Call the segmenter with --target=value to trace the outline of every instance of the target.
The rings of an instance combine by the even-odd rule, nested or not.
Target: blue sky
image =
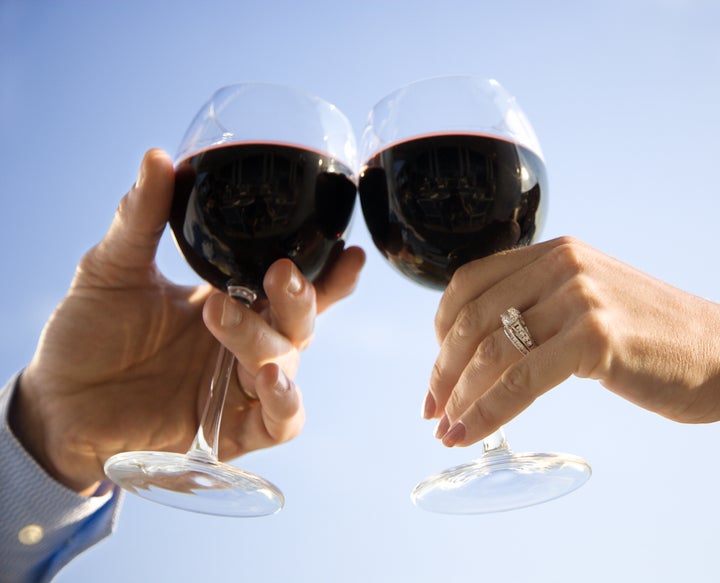
[[[259,80],[295,85],[335,103],[350,119],[359,136],[371,105],[393,89],[419,78],[452,73],[488,74],[499,79],[519,100],[538,133],[550,172],[549,210],[542,238],[572,234],[635,266],[700,296],[720,300],[715,254],[720,189],[717,178],[720,126],[720,6],[713,0],[491,1],[229,1],[117,2],[0,0],[0,152],[5,226],[0,232],[0,264],[5,275],[0,304],[0,375],[4,380],[29,360],[42,325],[64,293],[79,257],[104,234],[118,201],[132,183],[144,150],[157,146],[174,152],[194,112],[217,87],[233,82]],[[719,518],[717,452],[720,426],[681,426],[630,405],[592,382],[572,379],[543,397],[506,428],[515,450],[569,451],[587,457],[595,471],[590,483],[569,497],[541,506],[492,516],[448,517],[422,513],[409,503],[409,489],[425,474],[472,458],[473,449],[445,450],[432,436],[434,424],[421,419],[420,410],[436,350],[432,321],[439,296],[398,276],[375,251],[358,213],[350,240],[367,248],[369,261],[355,295],[320,318],[314,344],[304,355],[299,376],[309,418],[303,434],[291,444],[246,456],[240,463],[281,485],[289,501],[284,511],[270,518],[244,521],[192,515],[128,497],[115,536],[78,558],[59,575],[58,582],[123,581],[307,581],[355,583],[461,579],[556,582],[585,581],[715,581]],[[198,281],[166,237],[158,259],[166,275],[179,282]]]

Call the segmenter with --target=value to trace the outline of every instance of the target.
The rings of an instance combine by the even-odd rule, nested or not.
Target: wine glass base
[[[426,478],[415,487],[411,495],[413,503],[420,508],[432,512],[448,514],[480,514],[506,511],[531,506],[555,499],[574,491],[585,483],[591,476],[591,469],[588,463],[580,457],[567,454],[547,453],[530,453],[518,454],[504,452],[500,453],[488,453],[472,462],[454,467]]]
[[[284,496],[276,486],[261,477],[231,465],[225,464],[208,457],[195,457],[179,453],[143,451],[119,453],[109,458],[105,464],[105,473],[111,480],[124,489],[146,499],[172,507],[205,514],[240,517],[253,517],[270,515],[279,511],[284,506]]]

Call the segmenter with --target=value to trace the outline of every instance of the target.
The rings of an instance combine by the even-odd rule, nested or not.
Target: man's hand
[[[289,260],[278,261],[266,272],[265,289],[268,299],[251,311],[206,286],[191,287],[174,285],[161,274],[155,263],[156,250],[168,218],[174,190],[174,171],[170,158],[161,150],[151,150],[145,155],[136,184],[122,200],[105,238],[82,258],[68,293],[47,323],[33,359],[23,373],[11,412],[12,428],[26,448],[53,477],[78,492],[91,493],[104,478],[103,463],[116,452],[136,450],[186,451],[193,439],[216,360],[220,340],[237,356],[238,370],[228,394],[220,444],[221,458],[232,458],[252,450],[281,443],[297,435],[304,422],[301,395],[291,380],[297,369],[300,351],[310,343],[316,314],[352,292],[366,256],[360,248],[346,248],[328,273],[312,286]],[[249,402],[241,387],[257,395],[258,401]]]

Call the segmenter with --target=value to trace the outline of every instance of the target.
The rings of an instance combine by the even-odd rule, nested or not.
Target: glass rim
[[[537,135],[514,94],[493,76],[478,74],[459,74],[434,75],[417,79],[399,87],[384,96],[373,105],[369,112],[359,140],[360,164],[363,165],[371,158],[392,145],[432,135],[449,134],[470,134],[488,136],[494,136],[527,148],[544,160],[544,156]],[[495,106],[499,114],[498,121],[502,121],[505,127],[474,122],[470,123],[462,122],[451,124],[430,125],[426,127],[419,126],[417,130],[399,135],[380,137],[379,132],[374,132],[375,143],[371,144],[370,134],[376,123],[375,117],[384,107],[390,109],[393,100],[399,100],[410,91],[418,87],[446,83],[464,83],[476,85],[489,97],[494,96],[507,106],[503,109],[497,102]]]
[[[256,142],[293,144],[308,149],[330,153],[332,157],[354,170],[357,166],[357,153],[356,138],[350,121],[343,111],[333,102],[294,85],[267,81],[242,81],[223,85],[215,89],[196,111],[179,144],[173,159],[176,165],[194,151],[213,148],[234,143],[245,143]],[[243,136],[241,130],[225,127],[219,111],[223,110],[223,105],[241,93],[245,88],[249,91],[256,90],[272,95],[283,95],[294,97],[308,105],[318,116],[318,128],[341,127],[340,131],[323,132],[323,139],[329,147],[324,151],[316,141],[312,143],[286,136],[284,131],[276,136]],[[207,123],[205,119],[212,119],[217,127],[208,139],[200,139],[198,128]]]

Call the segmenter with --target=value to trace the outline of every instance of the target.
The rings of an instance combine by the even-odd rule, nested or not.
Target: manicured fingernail
[[[464,439],[466,433],[466,429],[464,424],[460,420],[446,433],[442,439],[442,444],[448,447],[452,447]]]
[[[450,424],[449,420],[447,415],[443,415],[443,416],[437,426],[435,433],[435,438],[442,438],[447,432],[449,428]]]
[[[289,293],[293,295],[299,293],[302,288],[302,282],[300,278],[299,274],[296,269],[291,270],[291,275],[286,288]]]
[[[239,305],[234,302],[231,298],[225,296],[221,318],[221,326],[225,328],[229,328],[237,326],[242,321],[242,311]]]
[[[426,396],[423,407],[423,417],[426,419],[430,419],[434,416],[436,408],[436,402],[431,392],[429,390]]]

